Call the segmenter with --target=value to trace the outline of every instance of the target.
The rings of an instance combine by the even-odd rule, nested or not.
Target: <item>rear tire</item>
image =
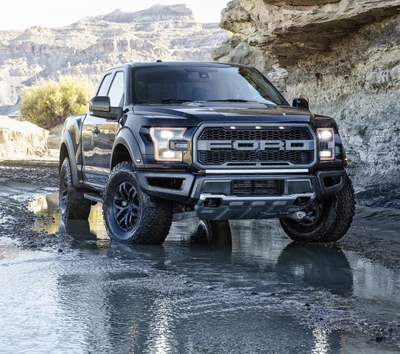
[[[346,174],[343,188],[337,193],[322,200],[316,201],[305,211],[309,218],[308,220],[300,221],[289,219],[280,219],[281,226],[287,235],[293,240],[297,242],[308,243],[317,243],[336,242],[344,236],[350,227],[355,213],[355,201],[354,192],[351,181]]]
[[[63,220],[73,219],[74,220],[87,220],[89,216],[91,208],[91,202],[84,198],[84,192],[79,190],[73,185],[71,168],[69,158],[65,158],[62,164],[60,171],[59,198],[59,202],[60,212]]]
[[[151,197],[143,192],[141,190],[135,175],[135,170],[131,163],[126,162],[122,162],[113,169],[105,188],[103,210],[103,217],[106,230],[110,238],[114,240],[127,243],[144,244],[161,244],[167,236],[172,222],[172,202],[165,200]]]

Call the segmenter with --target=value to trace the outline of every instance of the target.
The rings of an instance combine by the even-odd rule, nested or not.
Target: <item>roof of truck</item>
[[[156,60],[158,61],[146,62],[134,62],[124,63],[113,67],[106,70],[112,70],[117,68],[128,67],[144,67],[165,66],[177,66],[175,67],[184,66],[192,66],[215,67],[227,67],[232,66],[237,67],[241,67],[241,65],[236,64],[224,63],[212,62],[190,61],[168,61]]]

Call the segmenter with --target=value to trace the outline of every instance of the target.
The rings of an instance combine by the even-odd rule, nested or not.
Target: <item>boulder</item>
[[[48,156],[49,152],[47,145],[47,140],[49,133],[48,131],[28,122],[20,121],[3,116],[0,116],[0,160],[31,159],[35,160],[39,158]]]

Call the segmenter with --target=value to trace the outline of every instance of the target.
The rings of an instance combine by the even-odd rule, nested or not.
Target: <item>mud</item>
[[[61,234],[58,232],[52,233],[42,230],[34,230],[33,225],[40,219],[45,219],[43,222],[47,224],[55,223],[55,220],[36,215],[33,211],[28,209],[28,203],[33,200],[36,196],[56,192],[58,187],[58,168],[34,167],[10,167],[0,166],[0,236],[10,237],[14,239],[18,242],[19,247],[26,249],[45,250],[54,250],[58,252],[63,252],[69,249],[74,239],[67,234]]]

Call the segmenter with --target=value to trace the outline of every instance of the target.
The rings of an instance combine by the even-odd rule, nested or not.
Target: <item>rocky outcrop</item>
[[[369,195],[381,194],[379,205],[400,206],[400,190],[397,186],[400,172],[400,1],[368,0],[313,1],[309,1],[233,0],[223,14],[220,25],[233,32],[234,37],[225,42],[213,53],[215,60],[244,63],[252,62],[275,82],[290,101],[294,97],[306,97],[313,112],[332,116],[337,120],[346,144],[350,161],[350,171],[357,189]],[[248,55],[241,59],[236,53],[241,48],[246,48]],[[385,193],[391,198],[382,198]]]
[[[192,11],[184,5],[174,5],[170,6],[156,5],[149,9],[133,13],[126,13],[119,10],[104,16],[88,17],[69,26],[55,29],[51,28],[31,27],[23,31],[0,31],[0,114],[9,114],[18,100],[19,92],[21,88],[32,83],[39,78],[56,78],[61,75],[82,75],[90,77],[93,81],[97,81],[101,73],[107,68],[123,62],[165,60],[211,60],[210,51],[217,46],[227,37],[226,32],[220,29],[217,24],[201,24],[194,20]]]
[[[103,20],[111,22],[124,23],[139,22],[138,23],[150,22],[169,21],[194,22],[194,19],[192,11],[184,5],[182,4],[167,6],[158,4],[148,9],[136,12],[137,13],[128,13],[118,10],[106,16],[102,17]]]
[[[48,131],[38,127],[35,125],[28,122],[23,122],[3,116],[0,116],[0,160],[30,159],[28,158],[36,159],[41,157],[48,156],[49,152],[47,145]]]
[[[289,66],[294,64],[299,60],[313,54],[324,53],[331,48],[334,43],[366,25],[381,21],[386,18],[398,14],[400,10],[400,0],[322,0],[318,1],[304,0],[291,0],[287,1],[271,0],[235,0],[230,2],[227,8],[222,14],[221,27],[233,33],[239,38],[250,45],[271,53],[277,58],[282,66]]]

